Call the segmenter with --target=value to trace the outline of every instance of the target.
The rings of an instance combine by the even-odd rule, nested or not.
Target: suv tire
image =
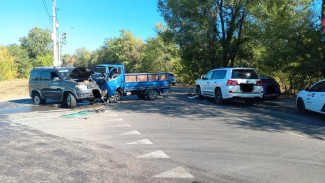
[[[152,89],[151,88],[148,92],[147,96],[149,100],[155,100],[157,98],[158,94],[157,90]]]
[[[117,101],[121,101],[122,97],[120,92],[117,90],[116,90],[114,95],[110,97],[109,97],[108,101],[109,99],[109,103],[117,103]]]
[[[69,108],[73,108],[76,107],[76,99],[73,94],[69,93],[66,93],[64,96],[64,100],[63,102],[65,107]]]
[[[45,104],[45,100],[41,98],[40,94],[38,92],[34,92],[32,96],[32,100],[34,104],[38,105],[43,104]]]
[[[215,91],[215,102],[219,105],[223,104],[224,102],[224,98],[223,100],[221,89],[219,88],[218,87]]]
[[[201,98],[199,99],[203,98],[202,93],[201,95],[201,90],[199,85],[197,85],[195,92],[196,90],[196,96],[198,96],[198,98]]]

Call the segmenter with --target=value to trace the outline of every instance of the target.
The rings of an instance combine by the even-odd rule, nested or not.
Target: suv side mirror
[[[58,81],[62,80],[58,77],[53,77],[52,81],[53,80],[54,81]]]
[[[206,80],[206,77],[204,76],[200,76],[201,81],[202,80]]]

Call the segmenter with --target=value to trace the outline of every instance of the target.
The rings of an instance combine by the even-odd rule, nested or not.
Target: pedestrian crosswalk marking
[[[131,131],[120,134],[121,135],[137,135],[141,134],[139,131],[135,130],[133,131]]]
[[[182,167],[178,167],[173,169],[172,169],[162,173],[154,176],[156,178],[195,178],[192,175],[183,168]]]
[[[153,144],[150,140],[146,139],[141,139],[143,140],[140,140],[128,143],[126,144]]]
[[[139,158],[160,158],[158,159],[163,158],[170,158],[169,156],[162,151],[161,150],[157,150],[159,151],[156,151],[146,154],[136,157]]]

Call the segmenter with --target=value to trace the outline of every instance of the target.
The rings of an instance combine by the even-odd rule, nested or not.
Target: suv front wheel
[[[76,99],[73,94],[70,93],[66,93],[64,96],[64,100],[63,102],[64,106],[68,108],[72,108],[76,107]]]
[[[220,105],[221,104],[225,103],[224,102],[224,98],[223,100],[221,89],[219,88],[218,87],[215,91],[215,102]]]

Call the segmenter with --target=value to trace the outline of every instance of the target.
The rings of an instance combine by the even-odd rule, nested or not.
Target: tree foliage
[[[16,77],[17,73],[17,68],[15,64],[14,59],[9,52],[8,49],[2,46],[0,46],[0,80],[6,80],[13,79]]]
[[[27,37],[23,37],[19,39],[21,43],[21,46],[28,51],[29,57],[32,59],[36,59],[37,56],[43,56],[50,53],[52,49],[52,44],[50,32],[49,30],[45,30],[36,27],[36,28],[31,29]]]
[[[13,58],[17,68],[17,77],[20,78],[28,78],[30,73],[30,71],[33,67],[32,62],[34,60],[29,58],[27,50],[23,49],[22,46],[14,44],[8,46],[8,49]]]

